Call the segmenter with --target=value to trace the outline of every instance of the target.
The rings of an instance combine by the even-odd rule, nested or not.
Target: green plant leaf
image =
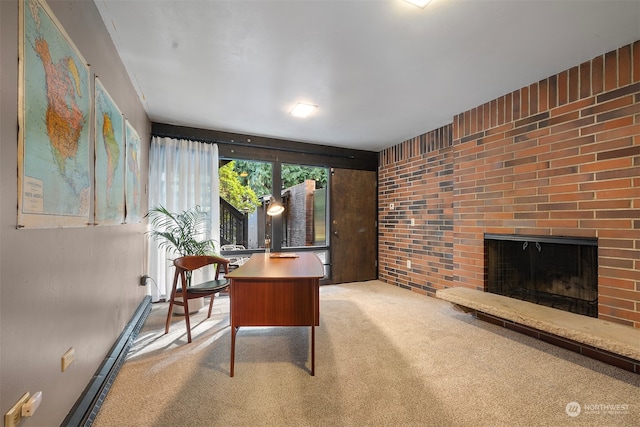
[[[199,205],[179,213],[173,213],[169,211],[163,206],[159,205],[150,209],[146,216],[149,218],[152,229],[147,233],[150,237],[159,242],[159,247],[167,251],[167,253],[181,256],[192,255],[207,255],[216,253],[215,239],[204,239],[206,229],[207,213],[202,210]]]

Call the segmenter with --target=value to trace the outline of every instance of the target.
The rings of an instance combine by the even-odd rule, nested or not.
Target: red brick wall
[[[314,240],[313,225],[313,193],[315,189],[315,180],[307,180],[294,186],[287,188],[286,224],[287,232],[287,246],[305,246],[312,245]]]
[[[453,205],[454,171],[452,139],[452,124],[383,151],[380,156],[379,181],[379,279],[434,296],[436,290],[451,285],[453,278]],[[407,268],[407,260],[412,261],[412,268]],[[411,226],[411,219],[415,220],[415,225]],[[389,208],[393,202],[394,210]]]
[[[640,328],[640,41],[606,54],[455,116],[452,125],[429,133],[381,152],[379,171],[380,279],[429,294],[440,288],[457,286],[484,289],[484,266],[483,233],[593,237],[598,237],[599,299],[599,318]],[[417,141],[439,138],[450,129],[451,137],[429,147],[421,147]],[[415,227],[408,227],[407,222],[414,215],[418,221]],[[410,259],[413,269],[407,269],[406,261]],[[389,203],[395,203],[395,211],[389,210]]]

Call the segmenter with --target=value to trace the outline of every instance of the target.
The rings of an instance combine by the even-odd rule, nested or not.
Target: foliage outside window
[[[289,188],[309,180],[315,181],[315,188],[317,189],[326,188],[327,184],[327,168],[319,167],[306,166],[287,164],[282,164],[282,178],[283,188]]]
[[[237,170],[235,161],[231,161],[219,168],[220,186],[220,196],[241,212],[251,213],[255,212],[257,207],[261,204],[253,188],[247,184],[246,179],[244,183],[242,178]]]

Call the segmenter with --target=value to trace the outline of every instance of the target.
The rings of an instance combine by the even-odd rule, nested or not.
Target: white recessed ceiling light
[[[290,114],[296,117],[306,117],[314,111],[317,107],[318,106],[298,102],[294,108],[290,111]]]
[[[431,0],[404,0],[407,1],[409,3],[414,5],[420,8],[424,8]]]

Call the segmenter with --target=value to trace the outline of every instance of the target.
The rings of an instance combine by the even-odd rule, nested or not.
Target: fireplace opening
[[[567,238],[561,237],[508,235],[485,234],[486,276],[486,291],[592,317],[598,317],[598,292],[597,239]]]

